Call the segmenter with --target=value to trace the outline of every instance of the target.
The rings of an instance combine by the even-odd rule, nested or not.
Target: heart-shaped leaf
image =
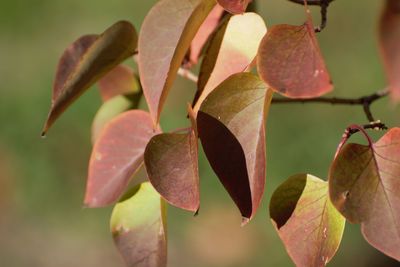
[[[144,156],[145,164],[149,179],[156,190],[171,204],[180,208],[195,212],[199,209],[199,187],[198,164],[198,151],[195,130],[191,130],[187,133],[182,134],[174,133],[167,133],[154,136],[147,145]]]
[[[111,218],[111,231],[116,245],[128,266],[135,267],[165,267],[167,262],[166,210],[165,203],[151,185],[147,182],[136,187],[120,202],[114,208]]]
[[[248,4],[253,0],[217,0],[218,3],[227,11],[233,14],[240,14],[245,12],[247,8]]]
[[[376,143],[371,142],[368,146],[356,144],[348,144],[341,149],[331,166],[329,180],[330,196],[333,203],[336,207],[350,222],[357,223],[361,223],[362,232],[367,241],[373,246],[387,255],[400,261],[400,156],[400,128],[393,128]]]
[[[332,90],[333,88],[330,77],[321,54],[320,49],[315,34],[312,22],[310,18],[305,24],[300,26],[284,25],[277,25],[271,28],[261,42],[258,53],[257,60],[257,67],[261,78],[273,89],[283,95],[293,98],[310,98],[322,95]]]
[[[153,129],[152,119],[148,113],[140,110],[132,110],[119,115],[107,124],[101,132],[93,148],[90,160],[88,177],[85,201],[85,205],[92,207],[100,207],[114,203],[121,196],[133,175],[143,163],[143,158],[145,147],[149,141],[158,131]]]
[[[241,212],[245,223],[254,215],[260,203],[264,191],[265,177],[265,120],[269,109],[272,93],[258,77],[250,73],[240,73],[231,76],[217,87],[203,102],[197,117],[198,132],[206,155],[213,169]]]
[[[397,0],[386,0],[386,6],[380,20],[379,34],[380,38],[380,45],[385,67],[389,82],[389,87],[391,91],[391,95],[395,101],[400,100],[400,52],[399,48],[400,44],[400,2]]]
[[[340,244],[344,229],[345,224],[345,220],[332,204],[329,198],[328,189],[328,183],[314,176],[305,174],[299,174],[291,177],[278,187],[273,194],[270,204],[270,216],[277,231],[285,246],[288,253],[297,267],[321,267],[326,265],[332,258],[335,254]]]
[[[139,38],[139,71],[144,93],[154,122],[157,124],[159,120],[159,116],[167,95],[177,74],[177,72],[194,37],[203,22],[211,11],[215,4],[215,0],[161,0],[152,8],[144,20]]]
[[[130,67],[123,65],[118,65],[101,79],[100,79],[98,83],[101,96],[103,101],[105,102],[118,95],[124,95],[137,94],[141,92],[141,88],[140,83],[138,78]]]
[[[210,37],[217,27],[219,23],[224,12],[224,9],[219,5],[215,5],[214,7],[205,20],[199,29],[197,33],[193,39],[191,44],[190,49],[189,57],[192,64],[197,64],[200,57],[206,44]]]
[[[213,37],[207,50],[201,66],[198,84],[198,91],[196,97],[197,102],[193,110],[197,112],[201,104],[210,92],[216,88],[219,84],[233,74],[245,71],[257,55],[257,51],[261,40],[266,32],[266,27],[262,18],[258,15],[254,13],[246,13],[242,15],[236,15],[229,18],[219,27],[216,33]]]
[[[103,33],[96,38],[92,35],[82,37],[67,49],[60,61],[54,84],[51,108],[43,130],[43,136],[47,131],[59,116],[82,94],[98,80],[121,62],[133,54],[137,46],[137,36],[135,28],[128,21],[121,21],[114,24]]]

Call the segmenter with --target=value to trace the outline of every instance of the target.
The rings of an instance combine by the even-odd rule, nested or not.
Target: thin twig
[[[300,99],[278,98],[274,98],[272,101],[273,104],[279,104],[300,103],[322,103],[334,105],[361,105],[366,116],[369,122],[374,122],[375,120],[372,114],[370,107],[374,102],[386,96],[390,93],[388,89],[384,89],[376,92],[370,95],[365,96],[358,98],[349,98],[327,97],[322,97],[306,99]]]
[[[194,82],[195,83],[199,82],[198,81],[198,76],[189,70],[183,67],[180,67],[178,71],[178,75],[179,75],[189,80]]]

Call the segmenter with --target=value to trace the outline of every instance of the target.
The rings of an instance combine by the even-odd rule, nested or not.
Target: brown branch
[[[358,98],[349,98],[327,97],[322,97],[306,99],[300,99],[278,98],[274,98],[272,101],[273,104],[280,104],[301,103],[322,103],[334,105],[359,105],[363,107],[363,110],[369,122],[376,122],[373,116],[370,108],[373,103],[381,98],[386,97],[389,93],[388,89],[383,89],[385,90],[378,91],[370,95],[365,96]]]

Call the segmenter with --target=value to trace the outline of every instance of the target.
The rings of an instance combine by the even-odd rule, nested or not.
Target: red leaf
[[[145,148],[148,142],[158,131],[154,130],[152,121],[150,115],[146,112],[138,110],[133,110],[124,113],[115,118],[104,127],[93,148],[92,154],[90,159],[87,186],[85,200],[85,204],[90,207],[98,207],[111,204],[117,200],[121,196],[133,175],[143,163],[143,156]]]
[[[387,255],[400,261],[400,156],[400,128],[393,128],[376,143],[371,142],[368,146],[356,144],[348,144],[340,150],[331,167],[329,182],[331,200],[336,207],[350,222],[357,223],[361,223],[362,232],[367,241],[373,246]]]
[[[152,8],[144,20],[139,38],[139,72],[144,94],[148,104],[150,112],[155,124],[158,123],[160,114],[168,93],[176,77],[178,71],[194,37],[203,22],[211,11],[215,4],[215,0],[161,0]]]
[[[253,0],[217,0],[217,1],[224,9],[233,14],[240,14],[245,12],[247,8],[248,4]]]
[[[240,73],[231,76],[217,87],[204,101],[198,114],[197,120],[199,135],[206,155],[213,169],[228,192],[238,207],[243,217],[243,224],[252,218],[259,206],[264,191],[265,177],[265,119],[269,109],[272,93],[258,77],[249,73]]]
[[[134,94],[141,90],[140,85],[138,79],[131,68],[127,66],[123,65],[118,65],[106,75],[101,79],[100,79],[98,83],[101,96],[104,102],[118,95]]]
[[[199,187],[198,164],[198,152],[196,136],[194,131],[190,130],[188,134],[179,134],[175,133],[169,134],[160,134],[153,137],[147,145],[144,158],[145,164],[149,179],[156,190],[171,204],[180,208],[195,212],[199,209]]]
[[[105,32],[98,36],[92,35],[82,37],[68,48],[61,58],[54,83],[53,94],[51,107],[42,135],[45,135],[47,131],[63,112],[81,95],[97,81],[113,68],[128,57],[132,55],[136,49],[137,43],[137,36],[135,28],[128,21],[119,21],[107,29]]]
[[[386,0],[386,6],[380,20],[379,34],[381,50],[389,83],[389,87],[391,91],[391,95],[393,99],[397,101],[400,100],[400,48],[400,2],[397,0]]]
[[[201,26],[198,31],[191,44],[190,49],[190,60],[192,64],[197,64],[206,43],[209,39],[210,36],[214,31],[216,29],[223,14],[224,10],[221,6],[215,4],[215,6]]]
[[[323,60],[317,40],[315,36],[313,25],[311,19],[302,26],[282,25],[277,25],[269,29],[261,43],[259,48],[257,60],[257,66],[260,76],[271,88],[288,97],[295,98],[308,98],[317,97],[331,91],[333,88],[328,71]]]

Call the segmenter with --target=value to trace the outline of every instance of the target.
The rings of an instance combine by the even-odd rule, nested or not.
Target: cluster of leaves
[[[316,98],[332,90],[333,86],[318,45],[312,20],[305,1],[306,21],[302,26],[274,25],[268,31],[262,18],[255,13],[244,13],[250,0],[161,0],[155,4],[145,18],[139,35],[129,22],[119,21],[100,35],[85,35],[74,42],[62,55],[54,83],[51,109],[45,125],[43,134],[72,103],[91,86],[98,83],[104,103],[95,117],[92,129],[93,151],[90,160],[85,205],[89,207],[102,207],[116,203],[111,220],[111,229],[117,246],[129,266],[165,266],[167,254],[166,219],[166,203],[196,213],[199,208],[198,139],[200,139],[210,164],[241,213],[244,226],[255,214],[263,197],[266,171],[265,123],[274,93],[295,99]],[[345,134],[329,171],[328,183],[309,174],[298,174],[289,178],[275,191],[270,202],[270,217],[290,256],[297,266],[325,266],[332,258],[339,247],[346,220],[361,224],[363,234],[369,243],[390,257],[400,260],[400,128],[392,128],[375,144],[362,127],[354,124]],[[200,62],[202,57],[196,93],[192,104],[188,105],[188,128],[165,134],[159,124],[160,115],[165,101],[178,73],[188,74],[188,69]],[[400,97],[400,82],[397,74],[400,69],[400,6],[397,0],[387,0],[381,23],[381,42],[393,99]],[[149,180],[128,189],[132,178],[144,163]],[[369,145],[345,144],[353,132],[363,132]],[[138,63],[139,76],[128,66],[119,64],[129,58],[134,58]],[[149,112],[137,109],[143,91]],[[255,67],[258,75],[251,72]]]

